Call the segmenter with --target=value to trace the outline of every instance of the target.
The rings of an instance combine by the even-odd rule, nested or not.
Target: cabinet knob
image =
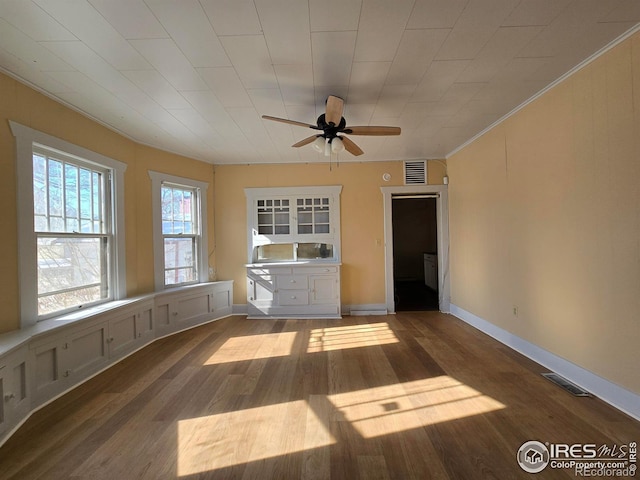
[[[296,283],[296,281],[292,279],[291,281],[290,279],[290,283],[293,283],[291,284]]]
[[[291,299],[295,299],[298,297],[295,296],[291,296]]]
[[[64,377],[69,377],[69,376],[71,372],[70,370],[65,370],[65,372],[63,374]]]
[[[68,349],[69,347],[68,343],[64,343],[63,348],[64,349]]]
[[[252,297],[250,297],[250,300],[252,301],[255,299]]]
[[[7,402],[16,397],[15,396],[13,393],[9,393],[4,396],[4,400]]]

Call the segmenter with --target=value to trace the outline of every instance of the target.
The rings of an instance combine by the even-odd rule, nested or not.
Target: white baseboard
[[[357,316],[374,315],[387,315],[388,313],[386,306],[386,304],[361,304],[357,305],[342,305],[342,313],[345,315]]]
[[[247,304],[233,304],[232,307],[232,311],[233,315],[247,315],[248,313]]]
[[[576,384],[619,410],[640,421],[640,395],[630,391],[562,358],[499,327],[486,320],[451,303],[451,314],[492,337],[500,342]]]

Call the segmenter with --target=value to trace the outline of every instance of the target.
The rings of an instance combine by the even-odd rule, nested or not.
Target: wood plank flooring
[[[0,478],[21,480],[90,479],[429,479],[493,479],[532,478],[516,464],[517,449],[526,441],[619,445],[640,441],[640,424],[595,398],[575,398],[539,375],[543,368],[451,316],[435,312],[405,312],[390,316],[348,317],[342,320],[248,320],[237,315],[155,342],[37,412],[0,448]],[[547,468],[534,478],[565,479],[576,477],[573,471]]]

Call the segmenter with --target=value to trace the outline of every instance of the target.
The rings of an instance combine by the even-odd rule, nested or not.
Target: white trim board
[[[617,409],[640,421],[640,396],[552,353],[509,332],[451,303],[451,314],[525,356],[583,388]]]
[[[385,293],[386,309],[388,313],[395,313],[393,269],[393,237],[392,204],[394,196],[419,195],[433,195],[437,196],[436,205],[438,272],[439,298],[439,311],[449,314],[450,308],[449,252],[449,224],[448,201],[448,185],[408,185],[406,186],[397,186],[379,187],[383,196],[384,220],[385,283]]]

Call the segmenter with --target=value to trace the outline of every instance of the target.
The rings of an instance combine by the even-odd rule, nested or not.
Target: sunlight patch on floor
[[[368,324],[323,328],[311,330],[309,340],[308,353],[313,353],[344,349],[373,346],[400,342],[386,322]]]
[[[400,384],[389,385],[333,395],[328,397],[340,414],[342,419],[349,422],[364,438],[378,437],[442,422],[454,420],[485,413],[505,408],[505,405],[448,376],[441,376]]]
[[[281,456],[298,452],[308,451],[333,444],[335,440],[325,426],[329,423],[330,410],[325,408],[327,418],[322,419],[318,417],[319,408],[309,408],[309,404],[303,400],[295,401],[195,418],[178,421],[178,476],[184,476],[224,469],[232,466]]]
[[[292,349],[298,332],[282,332],[280,333],[233,337],[228,339],[204,364],[207,365],[212,365],[233,362],[250,361],[254,359],[287,356],[292,353]]]

